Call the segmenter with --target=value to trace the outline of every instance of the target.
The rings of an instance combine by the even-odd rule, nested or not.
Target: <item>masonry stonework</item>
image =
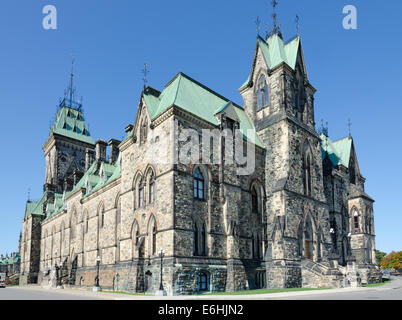
[[[352,137],[333,142],[325,131],[316,132],[314,114],[314,88],[308,80],[300,37],[285,43],[278,31],[265,39],[258,37],[249,80],[239,89],[245,105],[239,106],[181,72],[161,92],[148,86],[142,91],[134,124],[127,126],[125,140],[93,141],[80,108],[62,101],[45,147],[46,175],[43,195],[37,202],[27,202],[21,239],[21,284],[38,283],[45,286],[54,285],[54,274],[58,274],[64,286],[92,288],[98,271],[101,289],[154,293],[159,290],[161,278],[164,289],[168,295],[186,295],[207,292],[235,291],[259,288],[341,287],[363,283],[379,282],[381,278],[374,254],[375,244],[373,201],[364,191],[365,178],[360,173]],[[251,155],[254,162],[253,171],[239,175],[239,164],[220,157],[232,147],[230,133],[238,129],[242,135],[243,155]],[[189,137],[182,138],[189,130],[202,141],[201,146],[187,160]],[[218,133],[218,139],[202,140],[205,130],[213,130]],[[111,147],[110,158],[106,159],[107,147]],[[211,146],[207,153],[201,151]]]

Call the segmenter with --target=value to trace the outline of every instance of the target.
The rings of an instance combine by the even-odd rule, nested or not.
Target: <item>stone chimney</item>
[[[96,161],[101,162],[107,161],[106,160],[106,153],[107,143],[104,141],[99,139],[99,140],[96,141]]]
[[[85,171],[87,171],[89,169],[92,164],[94,160],[95,151],[91,149],[86,149],[85,164]]]
[[[119,154],[119,150],[118,146],[122,142],[114,139],[112,139],[109,141],[110,151],[110,155],[109,162],[110,164],[114,163],[117,159]]]

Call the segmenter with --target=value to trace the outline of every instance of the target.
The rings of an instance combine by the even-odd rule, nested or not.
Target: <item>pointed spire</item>
[[[147,77],[149,73],[148,67],[147,63],[144,63],[144,67],[142,71],[143,75],[144,89],[146,88],[148,80],[147,81]]]
[[[261,20],[259,16],[258,15],[255,22],[257,29],[257,36],[259,36],[260,32],[260,30]]]
[[[276,7],[278,6],[278,1],[276,0],[272,0],[271,5],[272,3],[273,9],[273,15],[272,13],[273,21],[273,25],[274,25],[273,29],[273,33],[276,34],[278,34],[282,39],[282,35],[280,26],[278,26],[277,19]]]
[[[72,56],[71,72],[70,77],[70,107],[72,107],[73,93],[73,86],[74,70],[74,61],[75,61],[74,57],[74,53],[73,51]]]
[[[351,138],[352,138],[351,132],[351,128],[352,124],[350,119],[348,119],[348,137]]]
[[[82,101],[80,102],[75,101],[76,95],[76,89],[74,86],[74,74],[75,56],[73,52],[72,54],[71,67],[69,83],[67,87],[64,92],[64,96],[63,100],[59,103],[59,110],[63,107],[68,107],[76,110],[80,112],[82,112]]]

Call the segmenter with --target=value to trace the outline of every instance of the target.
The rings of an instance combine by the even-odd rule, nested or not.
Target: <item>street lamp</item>
[[[93,291],[98,292],[96,291],[101,291],[99,283],[99,273],[100,259],[101,261],[100,256],[97,256],[96,261],[97,270],[97,274],[95,278],[95,284],[93,288]]]
[[[159,252],[160,254],[161,261],[160,266],[160,285],[159,289],[156,293],[155,295],[158,296],[165,296],[167,295],[166,292],[163,287],[163,260],[164,250],[162,247]]]

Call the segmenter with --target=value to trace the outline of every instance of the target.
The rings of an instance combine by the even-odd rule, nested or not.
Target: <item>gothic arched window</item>
[[[259,78],[258,85],[257,94],[258,110],[260,110],[264,107],[266,107],[269,103],[269,91],[267,83],[264,75],[263,75]]]
[[[354,211],[353,214],[353,220],[354,228],[355,232],[358,232],[360,227],[359,224],[359,215],[357,211]]]
[[[104,212],[104,207],[102,203],[101,204],[99,207],[98,211],[99,221],[98,219],[100,227],[103,228],[104,226],[105,219]]]
[[[193,183],[194,189],[193,187],[194,193],[194,198],[199,200],[203,200],[205,199],[204,194],[204,178],[198,167],[194,174],[193,178],[194,178]]]
[[[258,194],[256,189],[255,186],[253,186],[251,191],[252,205],[252,211],[253,213],[257,213],[259,212],[258,207],[259,206],[258,201]]]
[[[156,222],[153,227],[152,234],[152,255],[156,255],[156,235],[157,233]]]
[[[141,143],[145,143],[147,139],[147,135],[148,127],[147,121],[148,120],[144,119],[141,124],[140,131],[140,141]]]
[[[77,215],[76,210],[74,210],[72,216],[70,224],[71,232],[71,238],[72,240],[75,239],[76,235],[76,231]]]
[[[356,182],[356,171],[354,158],[352,157],[350,160],[349,170],[350,182],[351,184],[355,184]]]
[[[150,254],[152,255],[156,255],[157,254],[156,250],[157,230],[157,225],[155,217],[152,215],[149,222],[148,227],[148,240],[149,246],[148,246]]]
[[[301,66],[298,64],[297,66],[295,87],[294,98],[294,104],[296,111],[296,116],[299,120],[303,121],[304,103],[304,78]]]
[[[196,223],[194,223],[193,230],[193,254],[194,256],[198,256],[199,254],[198,244],[199,232],[198,227]]]
[[[304,256],[306,259],[313,260],[313,232],[312,225],[310,219],[306,221],[304,231]]]
[[[132,228],[132,254],[134,259],[134,254],[137,246],[139,242],[139,226],[137,221],[135,220],[134,220]]]
[[[144,186],[142,183],[139,188],[138,203],[138,207],[140,208],[144,206]]]
[[[86,212],[85,217],[85,233],[88,233],[89,227],[89,219],[88,212]]]
[[[201,230],[201,255],[206,255],[206,228],[205,224],[203,224]]]
[[[310,196],[312,195],[312,178],[311,174],[312,158],[310,149],[308,143],[305,142],[303,146],[303,168],[302,166],[303,173],[302,171],[303,180],[304,194]]]
[[[149,181],[149,203],[153,203],[155,199],[155,178],[153,173],[152,171]]]

